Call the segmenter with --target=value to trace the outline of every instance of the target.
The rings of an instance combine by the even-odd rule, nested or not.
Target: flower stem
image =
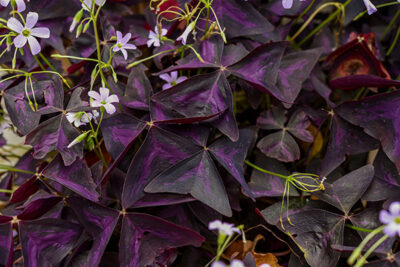
[[[283,175],[273,172],[266,170],[258,166],[253,164],[247,160],[245,160],[245,163],[250,166],[259,171],[275,176],[285,179],[288,179],[288,176]]]
[[[0,189],[0,193],[7,193],[12,194],[13,192],[13,190],[4,189]]]
[[[360,227],[354,226],[350,224],[346,224],[345,226],[354,230],[355,230],[363,232],[367,232],[369,233],[374,231],[373,229],[369,229]]]
[[[52,71],[57,72],[57,71],[54,67],[47,59],[42,53],[39,53],[40,58],[43,60]]]
[[[17,172],[29,174],[34,174],[36,173],[28,170],[26,170],[15,168],[14,167],[0,164],[0,170],[4,170],[13,172]]]
[[[384,235],[376,242],[371,246],[365,254],[366,255],[361,256],[361,257],[357,262],[355,265],[355,267],[360,267],[364,265],[365,262],[366,264],[366,259],[371,255],[376,248],[380,245],[389,237],[388,235]]]

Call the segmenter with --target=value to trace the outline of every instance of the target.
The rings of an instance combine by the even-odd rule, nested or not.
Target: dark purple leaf
[[[306,129],[310,126],[310,122],[307,117],[306,113],[302,111],[298,110],[294,112],[294,113],[290,118],[287,124],[287,131],[288,131],[297,138],[305,142],[311,142],[313,141],[313,137],[311,133]]]
[[[57,182],[78,194],[88,199],[93,201],[97,201],[99,197],[98,193],[96,191],[96,185],[93,180],[90,169],[84,161],[80,159],[76,159],[71,165],[65,166],[61,156],[57,156],[45,169],[42,173],[43,176]]]
[[[282,100],[283,99],[288,103],[292,104],[296,99],[301,89],[303,83],[309,76],[312,70],[316,64],[322,52],[322,49],[318,48],[316,49],[312,49],[299,52],[295,52],[285,55],[281,62],[278,73],[277,86],[280,90]]]
[[[284,162],[292,162],[300,158],[300,150],[298,145],[292,136],[286,131],[281,131],[268,135],[263,138],[258,142],[257,146],[266,156],[277,159]]]
[[[84,226],[86,231],[90,234],[93,239],[93,244],[85,260],[85,266],[98,266],[111,236],[118,221],[120,213],[116,210],[102,206],[84,199],[75,197],[71,197],[66,200],[76,214],[80,223]]]
[[[267,32],[271,32],[274,28],[274,26],[268,22],[266,18],[262,15],[250,4],[244,1],[228,0],[215,0],[213,3],[213,7],[218,18],[220,22],[222,28],[226,30],[225,33],[228,39],[237,37],[253,35],[259,34],[263,34]]]
[[[278,77],[278,73],[283,54],[288,44],[285,42],[278,42],[274,43],[269,43],[258,47],[252,51],[245,57],[241,60],[233,65],[229,66],[228,69],[232,75],[236,76],[256,86],[257,89],[271,94],[278,99],[286,102],[290,102],[285,97],[283,93],[279,88],[275,86]]]
[[[155,126],[152,126],[149,131],[144,142],[139,150],[136,154],[128,170],[123,192],[122,197],[122,206],[126,208],[131,207],[136,202],[146,195],[143,190],[150,181],[156,176],[174,164],[188,157],[201,149],[189,140]]]
[[[367,152],[371,150],[376,149],[379,145],[379,143],[368,135],[363,132],[362,129],[351,124],[342,119],[336,115],[332,115],[332,122],[330,130],[331,135],[327,147],[327,151],[323,160],[321,170],[321,175],[326,176],[329,174],[341,164],[345,161],[346,156]]]
[[[146,126],[144,122],[139,120],[132,116],[125,114],[118,114],[103,120],[101,124],[101,130],[104,138],[104,142],[108,152],[109,152],[115,160],[118,156],[131,146],[133,142],[139,134],[143,131]]]
[[[151,193],[161,193],[166,192],[182,194],[189,194],[200,201],[216,210],[226,216],[232,216],[232,212],[230,206],[227,194],[221,178],[208,152],[207,151],[203,151],[183,160],[159,175],[155,178],[146,186],[145,191]]]
[[[198,75],[184,81],[169,89],[159,92],[152,97],[153,100],[181,114],[186,118],[214,116],[223,112],[228,109],[230,104],[228,95],[229,85],[223,73],[224,72],[217,71],[209,74]]]
[[[74,247],[82,232],[81,226],[64,220],[52,219],[42,219],[44,220],[30,221],[31,222],[21,221],[19,224],[19,231],[24,260],[24,264],[27,266],[57,266],[63,259]]]
[[[347,215],[353,206],[363,195],[369,186],[374,176],[374,167],[371,165],[367,165],[345,175],[331,184],[325,182],[325,192],[318,191],[314,193],[317,197],[343,211],[343,213]]]
[[[395,92],[376,95],[374,96],[365,98],[359,101],[352,101],[344,103],[334,110],[343,118],[353,124],[363,128],[366,133],[380,141],[384,152],[395,164],[399,172],[400,170],[400,91],[395,91]]]
[[[0,219],[1,224],[0,225],[0,264],[3,266],[11,267],[12,266],[13,244],[13,236],[12,225],[9,221],[9,217],[3,216],[1,216]]]
[[[80,132],[71,125],[63,114],[52,118],[40,124],[37,128],[27,135],[26,144],[29,144],[33,146],[34,150],[33,156],[37,159],[43,159],[48,153],[57,150],[61,155],[66,166],[70,165],[78,158],[83,158],[83,143],[76,144],[70,148],[67,147],[74,139],[80,135]]]
[[[209,145],[209,150],[218,163],[222,165],[235,179],[239,182],[247,196],[252,198],[253,195],[250,189],[245,180],[244,175],[243,165],[247,154],[248,149],[253,142],[256,137],[256,131],[253,129],[242,129],[239,133],[239,137],[238,141],[234,142],[227,138],[228,137],[223,137],[214,142],[210,147]]]
[[[140,65],[134,68],[133,68],[129,75],[125,92],[125,96],[121,102],[126,106],[130,108],[141,110],[149,110],[149,102],[150,96],[152,92],[152,87],[150,82],[144,72],[147,69],[142,65]]]
[[[157,257],[169,249],[188,245],[199,246],[205,241],[204,237],[189,229],[178,226],[160,218],[145,214],[139,213],[127,213],[123,218],[120,245],[120,266],[127,266],[138,267],[151,265],[155,263]]]
[[[343,90],[351,90],[363,87],[372,87],[383,88],[396,86],[400,86],[400,81],[387,79],[388,78],[383,78],[378,76],[368,75],[350,75],[352,76],[347,76],[330,81],[330,86],[333,88]]]

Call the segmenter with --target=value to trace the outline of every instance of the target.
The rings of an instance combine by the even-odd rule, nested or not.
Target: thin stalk
[[[34,58],[42,70],[45,71],[47,70],[44,66],[39,60],[36,55],[33,55]]]
[[[39,53],[40,58],[45,62],[52,71],[57,72],[57,71],[54,67],[47,59],[42,53]]]
[[[373,229],[362,228],[360,227],[355,226],[348,224],[345,225],[345,226],[351,229],[363,232],[366,232],[370,233],[374,231]]]
[[[390,55],[396,44],[398,40],[400,33],[400,26],[397,30],[395,37],[389,49],[386,54],[387,56]]]
[[[380,245],[389,237],[388,235],[384,235],[376,242],[371,246],[365,254],[366,255],[361,256],[361,257],[357,262],[355,265],[355,267],[360,267],[364,265],[365,262],[366,264],[366,259],[371,255],[376,248]]]
[[[383,39],[393,26],[397,19],[400,14],[400,8],[395,14],[388,25],[385,29],[380,38],[380,40],[384,40]]]
[[[330,22],[337,17],[338,13],[342,11],[339,9],[337,9],[326,19],[321,23],[313,30],[303,39],[297,44],[297,47],[300,47],[306,42],[314,35],[326,25]],[[353,0],[348,0],[343,4],[343,8],[344,8]]]
[[[13,192],[13,190],[4,189],[0,189],[0,193],[7,193],[12,194]]]
[[[253,164],[247,160],[245,160],[245,163],[250,166],[259,171],[272,175],[285,179],[288,179],[288,177],[284,175],[283,175],[273,172],[266,170],[258,166]]]
[[[0,165],[0,170],[4,170],[12,172],[17,172],[21,173],[32,174],[32,175],[36,173],[28,170],[26,170],[15,168],[14,167],[1,164]]]

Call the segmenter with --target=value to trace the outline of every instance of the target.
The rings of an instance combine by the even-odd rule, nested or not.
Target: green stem
[[[389,236],[387,235],[385,235],[383,236],[369,248],[367,252],[359,259],[355,265],[355,267],[359,267],[363,266],[367,259],[379,245],[381,245]]]
[[[4,189],[0,189],[0,193],[7,193],[12,194],[13,192],[13,190]]]
[[[288,177],[284,175],[283,175],[273,172],[266,170],[258,166],[253,164],[247,160],[245,160],[245,163],[250,166],[259,171],[272,175],[285,179],[288,179]]]
[[[367,232],[369,233],[374,231],[373,229],[369,229],[355,226],[348,224],[345,225],[345,226],[354,230],[360,231],[363,232]]]
[[[390,55],[396,44],[398,40],[400,33],[400,26],[397,30],[395,37],[389,49],[386,54],[387,56]]]
[[[52,54],[51,57],[58,58],[64,58],[80,60],[96,62],[98,62],[98,60],[96,59],[80,57],[65,55],[56,54]]]
[[[47,70],[44,66],[39,60],[36,55],[33,55],[34,58],[42,70],[45,71]]]
[[[40,58],[43,60],[52,71],[57,72],[57,71],[54,67],[47,59],[42,53],[39,53]]]
[[[292,24],[292,25],[296,25],[299,20],[309,11],[315,2],[315,0],[312,0],[312,1],[302,13],[296,18]],[[286,39],[288,40],[290,39],[288,35]]]
[[[391,2],[378,5],[374,6],[378,9],[383,7],[395,5],[400,3],[396,1],[397,2]],[[367,10],[366,10],[362,12],[356,16],[353,20],[354,21],[358,20],[359,19],[366,14],[367,14]]]
[[[340,9],[336,9],[330,16],[321,23],[314,29],[303,39],[297,44],[297,47],[300,47],[306,42],[321,29],[330,22],[337,17],[338,13],[342,11]],[[348,0],[343,4],[343,8],[347,8],[345,7],[353,0]]]
[[[17,172],[29,174],[34,174],[36,173],[31,171],[15,168],[14,167],[0,164],[0,170],[4,170],[13,172]]]
[[[127,69],[131,68],[139,64],[148,60],[156,57],[165,53],[168,53],[176,50],[173,49],[168,50],[162,51],[151,56],[134,62],[127,66]]]
[[[390,30],[393,26],[397,19],[400,14],[400,10],[398,10],[393,17],[388,25],[385,29],[380,38],[381,42],[383,40],[386,35]]]

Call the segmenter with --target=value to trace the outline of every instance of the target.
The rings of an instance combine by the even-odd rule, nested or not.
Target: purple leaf
[[[149,100],[152,93],[152,87],[150,82],[144,72],[146,68],[142,65],[140,65],[134,68],[133,68],[129,75],[125,92],[125,96],[121,102],[126,106],[130,108],[141,110],[149,110]]]
[[[268,22],[266,18],[261,14],[250,4],[244,1],[228,0],[215,0],[213,3],[213,7],[218,18],[221,24],[221,27],[226,30],[225,33],[228,39],[244,36],[263,34],[267,32],[271,32],[274,28],[272,24]]]
[[[346,155],[350,155],[357,154],[370,151],[377,148],[379,145],[379,143],[368,135],[363,132],[361,128],[355,126],[345,121],[335,114],[332,118],[332,124],[330,130],[331,133],[328,145],[327,146],[327,151],[323,160],[321,170],[321,176],[326,176],[329,174],[341,164],[345,161]]]
[[[187,118],[200,117],[205,117],[214,116],[223,112],[228,109],[229,105],[228,90],[230,90],[229,84],[222,72],[217,71],[212,73],[195,76],[184,81],[169,89],[160,92],[154,95],[151,99],[157,102],[168,108],[178,112]]]
[[[70,165],[78,158],[83,158],[83,143],[76,144],[70,148],[67,147],[74,139],[80,135],[80,132],[71,125],[63,114],[47,120],[39,125],[35,130],[28,134],[25,143],[33,146],[34,150],[33,156],[37,159],[42,159],[50,152],[57,150],[61,155],[66,166]]]
[[[209,150],[218,163],[222,165],[235,179],[239,182],[247,196],[252,198],[253,195],[250,189],[245,180],[244,175],[243,165],[247,154],[248,149],[253,142],[256,137],[256,133],[254,129],[241,129],[240,132],[238,141],[233,142],[226,137],[223,137],[214,142],[209,148]]]
[[[330,81],[330,86],[333,88],[343,90],[351,90],[363,87],[372,87],[383,88],[396,86],[400,86],[400,81],[387,79],[382,77],[370,75],[353,75],[335,79]]]
[[[160,218],[145,214],[139,213],[127,213],[123,218],[120,243],[120,266],[127,266],[138,267],[152,265],[155,263],[157,257],[167,250],[173,248],[191,245],[199,247],[205,240],[202,236],[191,230],[171,223]]]
[[[104,138],[104,142],[108,152],[111,154],[114,159],[117,159],[121,153],[130,148],[137,136],[143,131],[146,126],[144,122],[139,120],[132,116],[125,114],[118,114],[103,120],[101,124],[101,131]]]
[[[294,112],[294,113],[290,118],[287,124],[287,131],[288,131],[297,138],[305,142],[312,142],[314,138],[313,138],[312,134],[306,129],[309,127],[310,123],[305,112],[298,110]]]
[[[66,200],[76,214],[80,223],[84,226],[86,231],[90,234],[93,239],[93,243],[85,261],[85,266],[98,266],[116,225],[118,221],[120,213],[116,210],[102,206],[84,199],[75,197],[71,197]]]
[[[12,266],[13,246],[13,235],[12,224],[8,221],[10,221],[10,217],[2,216],[0,216],[0,264],[3,266],[10,267]]]
[[[303,83],[309,76],[312,70],[316,64],[322,53],[322,49],[318,48],[299,52],[289,53],[282,59],[278,74],[277,85],[281,94],[280,97],[285,100],[285,102],[292,104],[296,99],[301,89]]]
[[[64,220],[52,219],[42,219],[44,220],[30,221],[21,221],[19,224],[19,228],[20,238],[24,260],[24,264],[27,266],[55,266],[59,264],[75,246],[75,244],[78,240],[82,232],[81,226]]]
[[[353,124],[363,128],[366,133],[380,141],[384,151],[390,160],[394,162],[399,172],[400,170],[400,91],[395,91],[395,92],[376,95],[371,97],[368,97],[358,101],[354,101],[346,102],[335,109],[335,112],[348,121]]]
[[[322,200],[332,205],[341,210],[347,215],[353,206],[363,195],[369,186],[374,176],[374,167],[371,165],[367,165],[351,172],[337,180],[331,184],[326,183],[324,192],[319,191],[312,193]]]
[[[146,195],[143,190],[150,181],[156,176],[174,164],[188,157],[201,149],[190,141],[168,131],[162,129],[156,126],[152,126],[149,131],[144,142],[132,161],[127,173],[127,177],[125,183],[122,196],[122,206],[125,208],[129,208],[136,202]]]
[[[98,193],[96,191],[96,185],[93,180],[90,170],[87,165],[83,160],[79,159],[75,160],[71,165],[65,166],[61,156],[57,156],[45,169],[42,173],[43,176],[57,182],[78,194],[88,199],[93,201],[97,201],[99,197]]]
[[[284,162],[292,162],[300,158],[300,150],[298,145],[292,136],[286,131],[281,131],[268,135],[263,138],[258,142],[257,146],[266,156],[277,159]]]
[[[182,194],[189,194],[198,200],[211,207],[226,216],[230,217],[232,214],[227,194],[221,178],[208,152],[206,151],[196,153],[196,154],[191,157],[185,159],[165,171],[155,178],[146,186],[145,191],[151,193],[157,193],[166,192]]]
[[[287,42],[276,42],[274,43],[270,43],[257,47],[241,60],[233,65],[229,66],[228,69],[232,75],[236,76],[254,85],[257,89],[271,94],[278,99],[285,102],[290,102],[285,97],[281,89],[275,86],[278,77],[278,73],[283,54],[288,44]]]

